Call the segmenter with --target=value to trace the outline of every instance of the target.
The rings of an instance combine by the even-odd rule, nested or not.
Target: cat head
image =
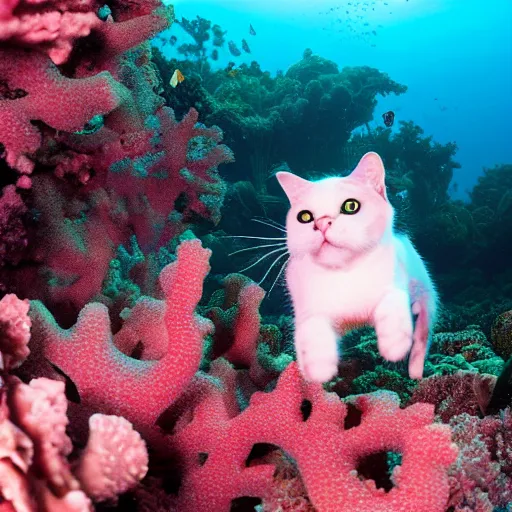
[[[286,221],[288,250],[292,258],[309,255],[319,264],[328,267],[339,267],[376,246],[387,236],[392,234],[393,218],[393,209],[387,198],[385,184],[385,172],[383,163],[378,154],[371,152],[364,155],[352,173],[346,177],[331,177],[315,182],[311,182],[287,172],[278,172],[276,176],[291,204]]]

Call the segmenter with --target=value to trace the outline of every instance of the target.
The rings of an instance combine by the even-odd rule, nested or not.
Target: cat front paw
[[[317,318],[311,318],[296,329],[295,346],[299,368],[305,379],[311,382],[325,383],[336,376],[338,366],[337,335],[328,320]]]
[[[379,352],[384,359],[391,362],[397,362],[402,360],[406,357],[410,350],[412,345],[412,332],[405,331],[403,332],[397,332],[387,335],[382,335],[378,337],[378,344]]]
[[[328,360],[319,360],[311,359],[307,360],[301,369],[303,375],[306,380],[310,382],[324,383],[327,382],[337,375],[338,367],[338,360],[336,356],[336,361]]]
[[[379,352],[384,359],[391,362],[396,362],[404,359],[411,349],[413,341],[413,326],[412,317],[409,306],[408,296],[403,292],[397,290],[387,295],[378,306],[375,312],[375,329],[377,336],[377,341]]]

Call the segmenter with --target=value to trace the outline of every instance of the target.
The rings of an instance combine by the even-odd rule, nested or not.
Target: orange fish
[[[176,89],[177,85],[185,80],[184,76],[179,69],[176,69],[173,74],[169,82],[172,87]]]

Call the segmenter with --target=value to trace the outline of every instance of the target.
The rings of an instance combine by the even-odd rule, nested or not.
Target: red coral
[[[34,164],[31,159],[41,144],[41,134],[31,121],[41,121],[56,130],[72,132],[79,130],[96,115],[109,113],[121,104],[129,95],[128,91],[108,73],[101,73],[95,76],[81,79],[67,79],[49,59],[40,54],[13,49],[1,49],[0,54],[0,77],[7,85],[8,91],[20,91],[15,99],[5,99],[0,102],[0,141],[5,149],[5,157],[8,164],[22,173],[31,174]]]
[[[404,410],[400,410],[398,397],[390,393],[358,396],[354,403],[362,412],[361,424],[349,430],[342,430],[347,407],[335,396],[324,392],[320,385],[306,384],[301,380],[297,366],[293,362],[281,376],[275,390],[270,393],[256,393],[245,411],[233,419],[228,418],[220,395],[205,401],[196,409],[192,422],[177,435],[180,443],[186,442],[189,450],[196,455],[196,462],[186,475],[181,487],[178,508],[181,512],[196,510],[218,512],[229,511],[232,499],[243,496],[267,496],[275,468],[268,465],[245,467],[245,460],[254,444],[263,442],[278,445],[296,461],[311,501],[316,508],[325,512],[369,512],[377,509],[391,511],[413,510],[428,512],[444,512],[449,493],[446,469],[455,459],[457,451],[451,441],[448,426],[430,425],[433,419],[433,408],[425,404],[417,404]],[[396,486],[387,494],[369,481],[360,481],[355,470],[359,460],[382,449],[403,452],[403,465],[395,468],[392,478]],[[305,421],[300,410],[304,399],[312,402],[312,413]],[[197,459],[197,453],[207,453],[207,461],[203,464]]]
[[[165,297],[166,307],[164,321],[170,346],[159,361],[141,361],[130,358],[115,347],[107,308],[99,303],[88,304],[81,312],[75,326],[68,330],[61,329],[46,308],[39,302],[32,302],[33,334],[29,347],[33,353],[25,366],[25,370],[37,374],[44,370],[47,360],[64,372],[76,385],[81,401],[79,409],[82,419],[88,418],[93,411],[124,416],[141,432],[150,434],[159,416],[183,391],[196,372],[201,358],[203,338],[210,328],[210,323],[195,316],[194,309],[201,296],[203,280],[209,269],[208,263],[210,251],[202,248],[198,240],[183,242],[177,252],[177,261],[164,268],[160,275],[160,284]]]

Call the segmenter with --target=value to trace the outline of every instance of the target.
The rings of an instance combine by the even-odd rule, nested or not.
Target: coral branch
[[[363,412],[360,425],[348,430],[343,430],[343,423],[347,413],[346,406],[331,394],[324,393],[320,386],[303,384],[294,362],[281,376],[275,390],[269,394],[257,393],[251,398],[250,407],[231,421],[227,416],[220,396],[205,401],[197,409],[193,420],[180,434],[181,439],[186,439],[190,448],[198,453],[207,453],[207,461],[201,466],[198,462],[190,471],[182,485],[178,509],[183,512],[198,510],[221,512],[230,510],[231,500],[243,496],[265,496],[272,482],[273,467],[267,465],[245,468],[245,461],[253,445],[260,442],[278,445],[296,460],[313,505],[323,512],[370,512],[377,509],[390,511],[413,510],[425,512],[444,512],[449,493],[446,469],[455,459],[457,451],[450,441],[450,429],[445,426],[430,425],[433,419],[433,406],[420,404],[401,410],[397,396],[391,393],[379,393],[357,397],[353,403]],[[393,450],[403,452],[403,465],[394,469],[393,478],[396,487],[387,493],[358,478],[356,471],[358,461],[368,455],[383,450]],[[300,409],[304,399],[312,402],[311,416],[304,420]]]
[[[159,416],[182,392],[196,372],[201,358],[203,338],[212,326],[210,322],[195,316],[194,310],[201,296],[203,280],[209,269],[208,263],[210,251],[202,248],[198,240],[183,242],[177,252],[177,260],[164,268],[160,275],[160,284],[165,297],[165,309],[164,322],[169,344],[164,356],[157,361],[143,361],[134,359],[120,351],[115,345],[111,330],[107,307],[97,303],[88,304],[81,312],[75,326],[68,330],[61,329],[46,308],[39,301],[32,302],[32,315],[34,326],[30,347],[34,355],[27,363],[39,368],[44,367],[46,359],[56,366],[74,382],[80,395],[80,411],[87,411],[86,418],[93,412],[123,416],[133,424],[138,431],[147,432],[153,429]]]

